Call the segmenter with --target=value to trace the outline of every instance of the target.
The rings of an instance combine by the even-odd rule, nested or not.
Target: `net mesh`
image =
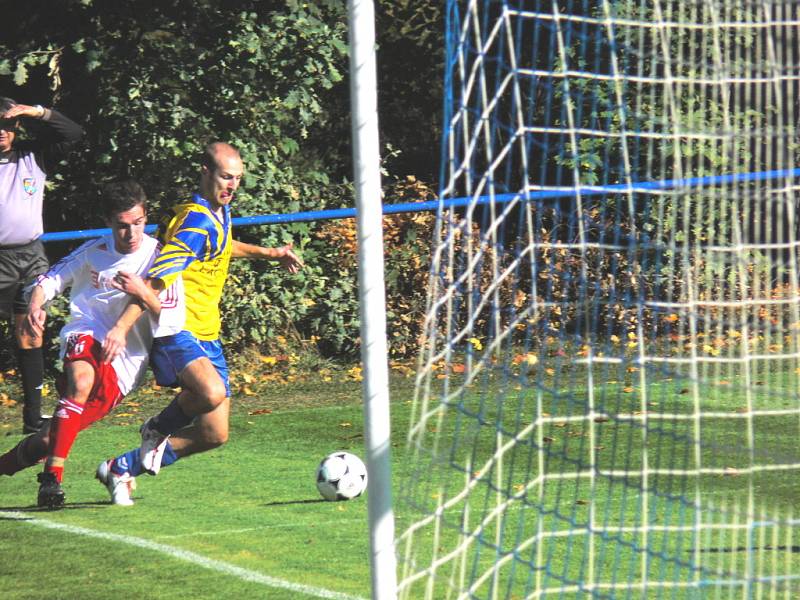
[[[578,598],[796,597],[800,588],[793,505],[800,483],[800,297],[798,293],[797,150],[800,2],[693,1],[447,1],[442,194],[430,276],[429,303],[409,436],[413,456],[397,497],[402,598]]]

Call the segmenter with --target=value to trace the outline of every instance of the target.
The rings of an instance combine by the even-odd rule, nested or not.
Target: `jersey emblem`
[[[22,183],[23,181],[23,188],[25,192],[29,195],[33,195],[36,191],[36,182],[34,178],[23,178]]]

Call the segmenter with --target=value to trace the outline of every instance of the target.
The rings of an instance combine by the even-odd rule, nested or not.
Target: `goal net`
[[[399,586],[403,598],[796,598],[800,592],[800,549],[793,509],[800,487],[800,291],[798,287],[797,156],[800,2],[728,0],[447,1],[442,197],[435,237],[426,322],[409,435],[412,458],[397,494]]]

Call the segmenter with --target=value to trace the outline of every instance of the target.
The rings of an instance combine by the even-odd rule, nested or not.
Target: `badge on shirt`
[[[36,183],[34,178],[23,178],[23,188],[25,192],[29,195],[35,194],[36,190]]]

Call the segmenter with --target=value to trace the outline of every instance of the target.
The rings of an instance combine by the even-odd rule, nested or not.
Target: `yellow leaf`
[[[483,348],[481,341],[477,338],[473,337],[468,339],[468,342],[477,350],[482,350]]]

